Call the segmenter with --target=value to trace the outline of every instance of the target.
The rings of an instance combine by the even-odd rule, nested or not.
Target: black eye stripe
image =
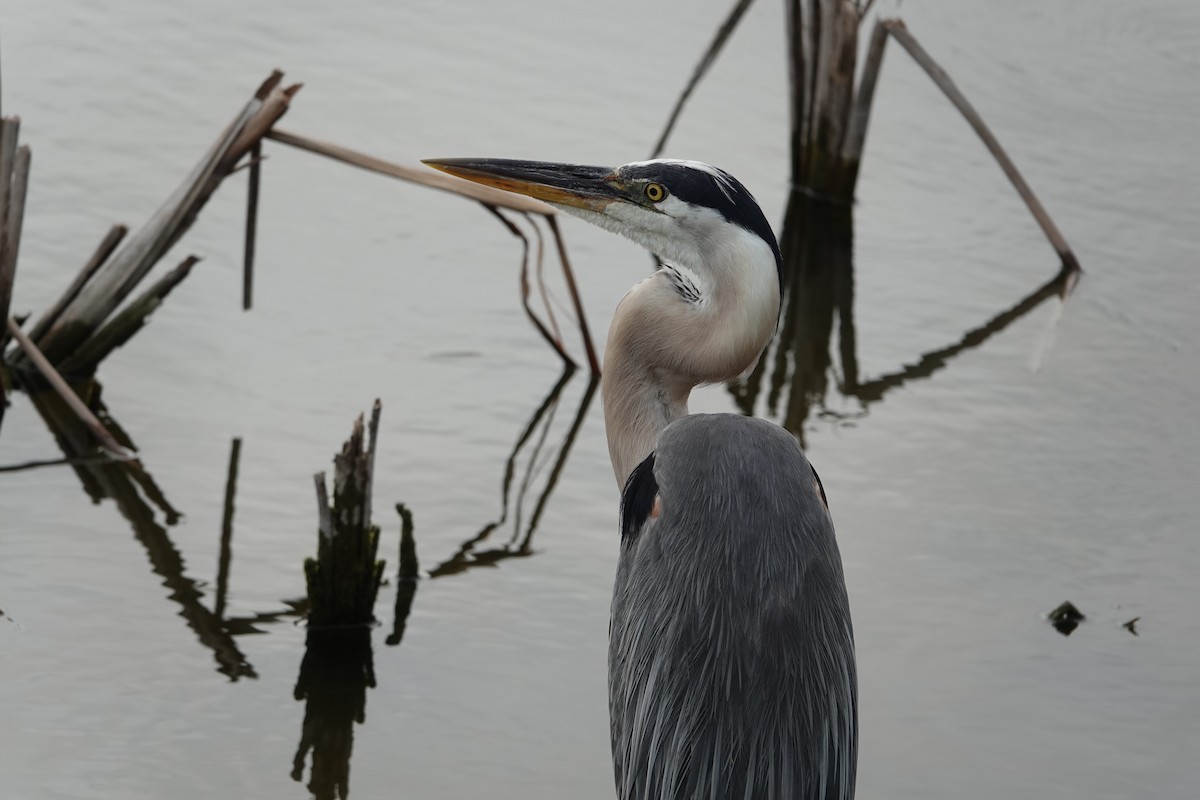
[[[770,225],[754,198],[742,183],[722,170],[711,168],[712,172],[685,164],[666,161],[651,161],[624,166],[620,170],[621,177],[627,180],[643,180],[661,184],[664,190],[664,199],[667,192],[680,201],[704,206],[714,209],[730,222],[736,224],[757,235],[767,243],[775,256],[778,278],[781,291],[783,287],[782,259],[777,241]]]

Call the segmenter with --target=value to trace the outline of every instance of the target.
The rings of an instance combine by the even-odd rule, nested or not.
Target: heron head
[[[769,223],[751,193],[736,179],[721,169],[700,162],[664,159],[635,162],[614,168],[506,159],[430,159],[423,163],[461,178],[540,199],[560,209],[638,242],[666,261],[701,271],[715,260],[713,256],[736,246],[766,246],[774,259],[777,275],[783,280],[779,248]]]

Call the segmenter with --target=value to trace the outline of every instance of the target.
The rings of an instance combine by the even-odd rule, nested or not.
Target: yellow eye
[[[655,203],[662,201],[667,195],[667,190],[663,185],[656,183],[650,183],[646,185],[644,192],[647,199]]]

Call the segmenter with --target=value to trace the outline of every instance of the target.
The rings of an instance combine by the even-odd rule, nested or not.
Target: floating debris
[[[1065,636],[1069,636],[1086,617],[1071,601],[1065,601],[1048,614],[1048,619],[1058,632]]]
[[[1135,625],[1140,621],[1140,615],[1139,617],[1135,617],[1122,624],[1122,628],[1128,630],[1132,635],[1137,636],[1139,635]]]

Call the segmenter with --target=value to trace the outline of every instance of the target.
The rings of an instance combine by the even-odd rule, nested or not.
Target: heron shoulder
[[[833,529],[810,465],[792,434],[768,422],[729,414],[687,416],[666,427],[655,452],[634,470],[624,492],[621,553],[613,595],[609,672],[613,749],[619,796],[626,799],[750,796],[766,798],[851,798],[854,792],[857,693],[850,616]]]

